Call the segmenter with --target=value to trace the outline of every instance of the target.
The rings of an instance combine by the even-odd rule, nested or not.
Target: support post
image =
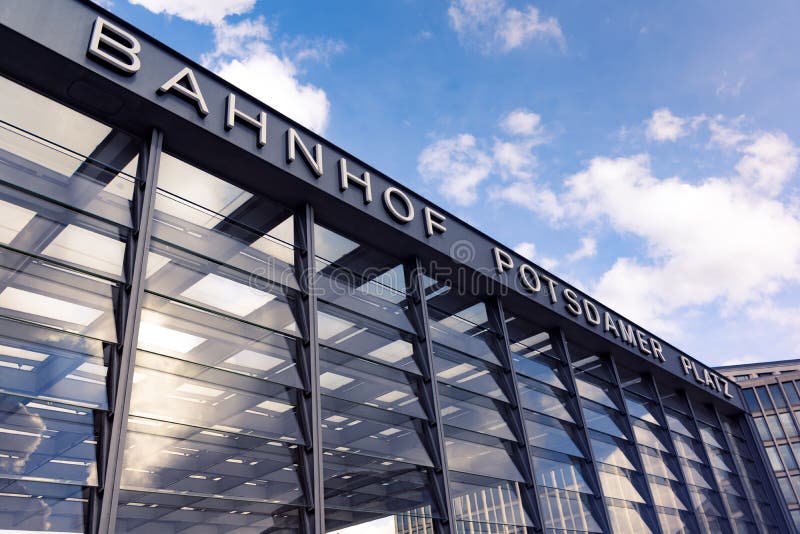
[[[115,346],[107,346],[105,352],[106,364],[109,369],[107,376],[107,387],[109,403],[108,419],[102,426],[110,433],[98,440],[98,449],[104,456],[104,465],[98,465],[99,482],[98,491],[101,501],[99,517],[93,526],[99,534],[113,534],[115,529],[128,416],[133,379],[139,325],[146,272],[146,261],[152,230],[158,171],[164,134],[154,129],[148,144],[143,147],[137,174],[141,179],[135,183],[131,207],[133,226],[125,251],[124,266],[125,281],[115,296],[114,303],[118,342]]]
[[[499,348],[497,355],[503,368],[502,385],[509,400],[509,426],[517,439],[517,443],[513,445],[512,457],[518,466],[525,480],[525,488],[522,495],[522,503],[525,510],[534,522],[533,531],[540,532],[544,529],[534,469],[529,447],[529,442],[525,420],[520,402],[518,381],[514,365],[502,302],[498,296],[486,302],[487,312],[489,323],[495,333]]]
[[[430,480],[440,517],[432,521],[435,534],[457,534],[445,447],[445,442],[434,363],[433,348],[430,333],[430,323],[425,296],[422,264],[418,257],[404,263],[409,311],[416,334],[414,352],[415,358],[422,375],[419,386],[420,401],[428,417],[428,422],[423,422],[421,436],[433,463]]]
[[[577,386],[574,370],[563,330],[555,329],[549,332],[554,350],[561,358],[567,369],[569,381],[568,385],[570,394],[576,405],[576,412],[578,416],[576,424],[581,434],[586,451],[588,456],[586,460],[590,468],[590,477],[592,481],[595,501],[599,510],[601,526],[604,532],[612,532],[610,520],[601,487],[597,465],[591,445],[584,412]]]
[[[301,513],[301,523],[302,531],[311,534],[325,534],[324,506],[324,492],[322,442],[319,346],[317,307],[314,230],[314,211],[311,205],[306,204],[295,213],[295,272],[299,288],[295,304],[295,311],[300,337],[298,344],[299,352],[298,357],[304,389],[298,396],[298,417],[306,442],[302,449],[300,461],[300,472],[308,501],[307,506]]]

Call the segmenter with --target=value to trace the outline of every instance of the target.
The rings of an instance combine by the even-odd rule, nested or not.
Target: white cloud
[[[539,114],[529,111],[523,108],[518,108],[505,115],[500,121],[500,126],[507,134],[512,135],[535,137],[539,137],[542,135],[541,118]]]
[[[734,147],[747,140],[748,136],[743,133],[739,128],[744,119],[743,115],[732,120],[728,120],[724,117],[719,115],[708,121],[708,126],[710,133],[710,144],[727,148]]]
[[[686,127],[687,119],[682,118],[675,116],[668,108],[662,108],[655,111],[647,123],[646,135],[649,139],[657,141],[674,141],[688,134]]]
[[[537,163],[536,157],[531,150],[535,144],[530,141],[512,142],[499,140],[495,139],[492,151],[497,173],[505,180],[513,179],[528,180],[532,179],[535,175],[535,170]]]
[[[505,201],[537,213],[548,219],[556,221],[562,218],[564,211],[562,204],[555,193],[550,189],[530,181],[524,181],[520,180],[501,187],[494,187],[489,190],[489,199]]]
[[[771,196],[778,195],[786,183],[795,173],[798,167],[798,150],[784,132],[771,133],[761,132],[755,135],[751,143],[741,149],[744,155],[736,166],[736,170],[744,180],[754,188]]]
[[[202,57],[202,62],[221,76],[274,108],[315,131],[323,133],[327,125],[330,109],[330,105],[325,91],[311,84],[304,84],[298,78],[299,73],[296,65],[290,58],[277,55],[270,45],[270,32],[263,18],[246,19],[234,24],[223,22],[214,27],[215,49]]]
[[[215,25],[223,22],[224,18],[230,15],[239,15],[249,12],[254,7],[256,0],[128,0],[132,3],[139,5],[156,14],[174,15],[184,19],[202,24],[210,24]]]
[[[534,243],[530,242],[521,242],[514,247],[514,251],[530,261],[534,261],[547,270],[551,270],[558,266],[559,263],[557,259],[546,257],[538,257],[536,251],[536,247]]]
[[[468,205],[474,203],[477,199],[477,186],[489,176],[492,170],[492,159],[489,154],[480,148],[475,137],[468,134],[461,134],[455,137],[438,140],[424,149],[420,154],[418,160],[418,171],[427,182],[436,182],[438,190],[447,198],[460,205]]]
[[[596,239],[589,237],[584,237],[580,239],[580,247],[573,252],[567,255],[567,262],[575,262],[582,259],[596,256],[597,252],[597,243]]]
[[[632,234],[644,240],[648,251],[646,260],[622,257],[600,278],[595,291],[599,298],[653,328],[674,333],[678,324],[669,318],[678,309],[712,303],[719,300],[726,305],[739,305],[760,300],[778,291],[784,284],[800,281],[800,222],[782,203],[740,183],[737,179],[709,179],[699,184],[686,183],[677,178],[659,179],[652,175],[648,157],[642,155],[626,158],[594,158],[587,169],[566,179],[566,192],[561,199],[570,215],[583,217],[584,221],[606,222],[621,234]]]
[[[540,17],[539,9],[531,5],[524,6],[521,10],[507,7],[504,0],[452,0],[448,13],[451,25],[463,42],[475,43],[486,52],[495,51],[508,52],[537,39],[554,41],[563,48],[565,42],[558,20],[553,17],[545,19]]]

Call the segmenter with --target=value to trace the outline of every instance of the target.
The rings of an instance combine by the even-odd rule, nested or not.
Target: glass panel
[[[750,411],[755,412],[760,411],[761,409],[756,398],[753,388],[742,389],[742,394]]]
[[[758,417],[754,417],[754,421],[760,437],[762,441],[768,442],[773,439],[770,433],[764,417],[760,416]]]
[[[558,532],[603,532],[596,518],[596,512],[592,503],[593,497],[589,495],[549,487],[538,489],[541,510],[545,528]]]
[[[96,438],[92,410],[59,404],[50,401],[3,395],[0,399],[0,477],[21,478],[25,480],[48,481],[84,485],[97,485],[95,455]]]
[[[643,466],[646,473],[652,475],[673,480],[678,480],[678,469],[674,457],[663,452],[643,446],[639,447],[641,455]]]
[[[553,455],[552,457],[536,456],[533,457],[533,469],[536,475],[538,485],[541,486],[560,489],[572,492],[589,493],[593,493],[584,477],[583,468],[579,460]]]
[[[442,382],[483,395],[508,402],[507,397],[502,391],[496,379],[499,369],[480,360],[468,357],[460,353],[448,349],[442,345],[434,344],[434,364],[437,379]]]
[[[303,442],[295,415],[296,396],[292,389],[256,378],[140,351],[137,355],[130,409],[130,413],[139,417],[237,433],[292,441]],[[149,421],[151,427],[157,421]]]
[[[414,351],[410,335],[392,328],[320,302],[318,314],[318,329],[320,343],[334,349],[369,359],[404,370],[420,374],[413,357]]]
[[[8,250],[0,249],[0,277],[10,281],[0,292],[0,314],[60,329],[110,341],[116,341],[116,331],[113,317],[112,284],[105,280],[70,271],[56,265]]]
[[[779,385],[777,384],[770,384],[768,387],[773,401],[777,409],[778,408],[784,408],[787,404],[783,394]]]
[[[770,410],[774,408],[767,392],[766,388],[763,386],[759,386],[755,388],[758,397],[764,410]]]
[[[290,337],[253,325],[146,293],[144,297],[138,341],[140,349],[198,363],[210,367],[216,367],[294,387],[302,386],[295,363],[296,340]]]
[[[9,529],[4,532],[19,534],[29,531],[84,532],[89,528],[85,521],[85,513],[88,494],[84,487],[62,484],[52,484],[40,482],[0,479],[0,516],[0,529]]]
[[[785,412],[778,415],[782,426],[788,438],[798,437],[798,431],[793,417],[791,412]]]
[[[774,437],[777,439],[785,438],[785,434],[781,425],[778,419],[777,415],[767,415],[766,420],[771,431]]]
[[[787,381],[782,384],[785,393],[789,403],[793,406],[800,405],[800,397],[795,387],[795,383],[791,381]]]
[[[329,397],[322,396],[322,413],[323,443],[325,447],[341,452],[374,456],[396,461],[407,462],[428,466],[433,465],[410,418],[397,414]]]
[[[467,430],[511,440],[515,439],[503,417],[498,410],[498,406],[494,405],[495,401],[446,385],[440,384],[439,389],[440,413],[444,423]]]
[[[434,501],[429,485],[428,468],[405,463],[374,458],[338,451],[324,451],[324,480],[326,516],[329,509],[349,509],[389,513],[397,513],[431,506]],[[438,512],[434,509],[429,513],[438,518]]]
[[[688,510],[687,505],[679,494],[680,490],[680,485],[671,483],[669,480],[655,477],[648,477],[651,492],[656,506],[682,510]]]
[[[527,413],[525,422],[530,445],[580,457],[584,456],[578,445],[579,441],[572,426],[559,420]]]
[[[506,531],[508,525],[533,526],[532,522],[523,508],[521,494],[524,489],[520,487],[518,483],[458,473],[451,473],[451,491],[455,518],[462,521],[467,521],[484,524],[489,532]]]
[[[603,491],[604,497],[644,503],[645,500],[634,486],[629,475],[626,471],[606,465],[602,464],[598,466],[598,473]]]
[[[568,408],[571,405],[566,393],[535,381],[529,380],[523,377],[519,377],[518,381],[520,401],[523,407],[530,410],[566,421],[574,423],[574,419]]]
[[[778,448],[781,455],[784,461],[784,465],[785,465],[787,469],[792,470],[799,468],[791,448],[789,445],[779,445]]]
[[[466,473],[522,482],[525,481],[500,441],[488,437],[457,430],[451,427],[445,426],[445,440],[447,459],[447,464],[450,470]],[[474,441],[468,441],[471,437]]]
[[[615,532],[626,532],[649,533],[653,532],[645,521],[639,509],[635,505],[621,501],[607,499],[606,502],[612,527]]]
[[[654,414],[657,407],[655,403],[644,398],[625,391],[624,397],[627,408],[630,415],[655,425],[661,425]]]
[[[588,380],[576,377],[576,383],[579,394],[584,398],[614,409],[618,409],[617,405],[612,399],[608,392],[613,388],[608,384],[593,380]]]
[[[235,498],[283,504],[302,503],[304,499],[299,483],[295,450],[297,446],[219,430],[205,430],[177,424],[160,424],[154,421],[131,418],[123,459],[122,487],[126,489],[153,490],[169,493]]]
[[[616,437],[627,438],[622,429],[623,423],[621,417],[617,412],[610,410],[598,405],[593,405],[584,401],[584,414],[587,427]]]
[[[632,426],[636,442],[651,448],[666,452],[669,451],[667,443],[669,438],[662,432],[657,427],[653,427],[643,423],[635,421]]]
[[[609,440],[593,437],[590,440],[594,455],[594,458],[597,462],[614,466],[629,470],[636,470],[629,456],[631,453],[626,450],[628,447],[622,442],[612,442],[615,440]]]
[[[683,468],[687,483],[709,489],[712,488],[712,476],[709,469],[704,465],[700,463],[689,461],[684,459],[680,461]]]
[[[427,419],[417,397],[415,380],[411,375],[389,367],[355,357],[323,346],[320,350],[320,371],[327,383],[326,394],[331,396],[417,417]],[[338,387],[332,387],[339,384],[343,384]]]
[[[107,397],[105,383],[106,369],[103,362],[103,349],[101,341],[9,319],[0,318],[0,389],[6,392],[35,397],[40,396],[57,401],[103,409],[107,409]]]
[[[300,523],[297,509],[284,504],[268,503],[260,501],[238,500],[211,497],[127,491],[122,491],[117,514],[116,532],[128,534],[191,532],[199,528],[215,532],[234,532],[238,534],[261,534],[266,531],[293,534],[300,532]]]
[[[705,489],[694,487],[690,487],[689,490],[692,501],[698,512],[707,515],[711,515],[720,517],[724,517],[725,513],[718,496],[715,492]]]
[[[488,331],[485,325],[487,321],[484,303],[474,304],[467,308],[453,311],[449,313],[431,305],[429,299],[429,316],[431,323],[431,338],[438,343],[472,356],[499,365],[499,361],[493,352],[492,338],[494,334]],[[441,298],[437,296],[435,300]]]

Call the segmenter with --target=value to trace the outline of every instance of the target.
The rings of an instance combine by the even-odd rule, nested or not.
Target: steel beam
[[[149,143],[144,146],[139,162],[138,176],[142,178],[135,183],[132,204],[133,229],[126,247],[124,260],[125,284],[119,288],[115,300],[115,318],[117,322],[117,335],[120,342],[106,351],[107,363],[109,369],[107,381],[110,405],[109,418],[110,434],[107,439],[106,464],[102,469],[98,469],[100,482],[99,490],[102,501],[96,532],[113,534],[115,528],[125,442],[139,326],[146,273],[146,258],[152,231],[158,172],[164,134],[157,130],[153,130]]]

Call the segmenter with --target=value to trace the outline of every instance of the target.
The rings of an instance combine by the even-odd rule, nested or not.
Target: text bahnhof
[[[615,318],[607,309],[601,312],[598,305],[586,297],[579,297],[574,289],[567,287],[557,290],[558,282],[525,262],[515,268],[523,290],[536,294],[545,288],[551,304],[558,305],[560,292],[565,309],[575,317],[582,316],[586,323],[594,328],[598,328],[660,362],[666,361],[660,341],[619,318]],[[86,54],[126,75],[133,75],[141,69],[141,61],[138,55],[142,48],[138,39],[126,31],[102,18],[97,17]],[[199,116],[205,119],[217,113],[211,111],[195,74],[187,65],[154,90],[159,95],[180,97],[194,104]],[[227,131],[240,124],[253,129],[257,146],[264,147],[271,139],[267,114],[264,110],[253,116],[236,108],[236,94],[229,93],[224,103],[219,103],[220,112],[224,117],[222,124]],[[309,147],[294,128],[289,127],[281,136],[285,145],[286,163],[296,162],[298,153],[311,172],[319,179],[323,179],[325,153],[322,145],[318,143]],[[418,217],[412,199],[398,187],[387,187],[380,194],[382,206],[395,222],[404,225],[414,223]],[[691,375],[696,382],[729,398],[733,397],[726,379],[691,360],[681,354],[681,366],[685,375]],[[352,186],[360,189],[365,205],[374,201],[374,193],[370,174],[366,171],[359,175],[349,172],[347,159],[341,157],[338,162],[338,179],[340,192],[345,192]],[[446,216],[427,205],[421,209],[421,224],[426,237],[446,233]],[[514,268],[514,261],[507,251],[495,247],[491,252],[494,259],[494,267],[499,275]]]

